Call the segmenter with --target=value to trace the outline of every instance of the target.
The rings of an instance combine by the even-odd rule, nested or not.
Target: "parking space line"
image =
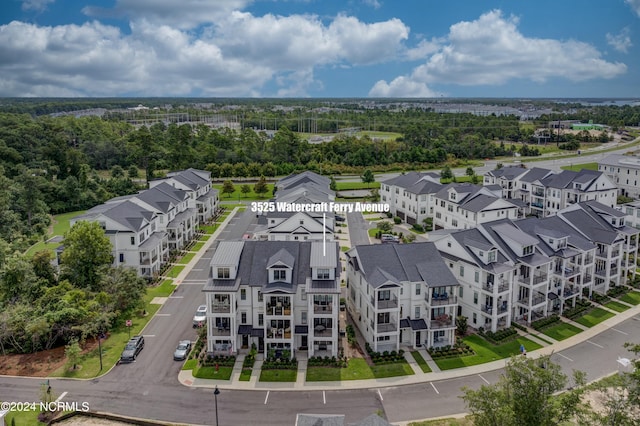
[[[66,391],[62,393],[55,401],[55,402],[59,402],[60,401],[66,396],[68,392],[66,392]]]
[[[326,394],[324,390],[323,393],[323,402],[326,406]]]
[[[486,384],[490,384],[490,382],[481,375],[479,373],[478,375]]]
[[[438,395],[439,393],[439,391],[438,390],[433,383],[434,382],[430,382],[431,385],[434,390]]]
[[[587,340],[585,341],[595,346],[600,348],[604,348],[604,347],[600,345],[589,340]]]
[[[385,401],[384,400],[381,394],[380,389],[377,390],[377,391],[381,401]]]
[[[625,332],[618,329],[612,327],[611,330],[612,330],[624,335],[628,335],[629,334]]]
[[[266,405],[267,404],[270,391],[267,391],[267,393],[264,401],[264,405]]]
[[[167,298],[172,299],[181,299],[185,297],[183,296],[170,296]]]
[[[573,359],[570,358],[560,353],[555,353],[559,356],[571,362],[573,362]]]
[[[170,317],[171,315],[172,314],[160,313],[156,313],[155,316],[162,317]]]

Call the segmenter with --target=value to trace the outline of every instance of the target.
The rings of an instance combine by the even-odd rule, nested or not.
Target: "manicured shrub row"
[[[607,295],[611,297],[618,297],[623,295],[627,293],[629,290],[627,287],[623,286],[616,286],[611,288],[607,291]]]
[[[234,356],[217,356],[208,355],[203,352],[201,356],[200,361],[201,366],[225,366],[232,367],[235,365],[236,357]]]
[[[539,331],[543,329],[557,324],[560,320],[559,316],[555,314],[551,315],[551,316],[532,322],[531,327]]]
[[[341,368],[347,368],[347,359],[339,357],[339,358],[326,356],[324,357],[318,356],[308,358],[308,366],[323,366]]]
[[[570,319],[574,319],[585,314],[592,309],[593,305],[586,299],[578,300],[577,299],[575,307],[571,307],[563,311],[563,316]]]
[[[518,323],[512,321],[511,326],[526,332],[527,330],[528,329],[524,326]]]
[[[595,302],[600,304],[604,304],[610,301],[610,297],[607,296],[599,293],[594,292],[591,297],[591,300]]]
[[[480,335],[490,342],[494,344],[500,344],[506,341],[514,339],[518,334],[516,328],[511,327],[495,332],[496,333],[489,331],[485,331],[481,328],[479,332]]]
[[[372,362],[376,364],[385,364],[397,362],[404,360],[404,350],[394,351],[386,351],[382,352],[373,351],[370,345],[367,342],[365,349],[371,358]]]
[[[274,359],[270,358],[265,360],[262,366],[262,369],[267,370],[298,370],[297,360],[294,358],[290,360],[282,359],[278,358]]]
[[[472,348],[471,348],[460,340],[454,347],[447,345],[442,347],[430,348],[428,350],[429,355],[433,358],[448,358],[459,357],[463,356],[474,355],[475,353]]]

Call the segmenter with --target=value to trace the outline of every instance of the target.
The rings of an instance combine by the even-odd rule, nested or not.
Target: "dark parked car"
[[[175,360],[185,360],[188,355],[191,348],[191,342],[188,340],[182,340],[184,341],[180,341],[174,353],[173,358]]]
[[[121,355],[120,362],[134,362],[140,352],[144,347],[144,336],[133,336],[126,345]]]
[[[338,222],[344,222],[346,220],[345,217],[339,215],[335,215],[335,220]]]

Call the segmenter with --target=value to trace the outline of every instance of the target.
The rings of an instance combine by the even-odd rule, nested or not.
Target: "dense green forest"
[[[0,350],[27,352],[66,342],[70,338],[95,334],[97,329],[118,320],[123,312],[133,308],[107,289],[120,288],[127,282],[135,287],[122,290],[133,294],[128,300],[135,301],[140,291],[139,282],[126,272],[108,268],[109,259],[104,259],[95,280],[87,285],[85,272],[79,274],[68,267],[59,274],[51,268],[49,255],[40,252],[31,258],[23,254],[27,248],[44,237],[51,222],[50,215],[90,208],[113,197],[133,193],[146,187],[145,179],[159,177],[167,171],[193,167],[211,171],[213,177],[276,176],[307,169],[326,174],[359,173],[366,168],[375,170],[410,169],[513,154],[514,142],[525,142],[518,148],[523,155],[538,155],[532,142],[535,128],[545,127],[550,119],[582,119],[620,127],[638,122],[640,107],[597,107],[585,109],[571,105],[570,112],[542,116],[537,122],[523,124],[517,116],[435,112],[431,107],[409,104],[402,107],[390,100],[374,107],[347,100],[240,100],[232,100],[233,110],[226,109],[225,100],[214,100],[197,109],[191,102],[205,102],[197,100],[144,100],[146,106],[159,106],[157,110],[135,111],[126,109],[141,103],[136,99],[4,100],[0,105]],[[166,113],[170,101],[175,105],[170,111],[196,115],[224,113],[238,118],[242,130],[215,129],[205,125],[175,122],[136,126],[123,120]],[[401,135],[387,139],[337,132],[347,127]],[[334,135],[330,142],[312,144],[298,132],[320,133]],[[67,112],[95,108],[115,109],[102,115],[75,116]],[[553,142],[575,148],[574,136],[564,135]]]

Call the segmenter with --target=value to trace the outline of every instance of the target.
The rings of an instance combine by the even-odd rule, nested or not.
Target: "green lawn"
[[[199,237],[198,241],[200,242],[204,242],[208,240],[209,238],[210,240],[211,235],[203,235]]]
[[[640,292],[636,291],[632,291],[618,298],[619,299],[623,301],[633,305],[637,305],[640,304]]]
[[[70,219],[76,216],[83,214],[85,210],[80,211],[70,212],[53,216],[52,219],[52,233],[47,235],[46,240],[54,236],[59,236],[63,237],[66,232],[70,229]],[[47,250],[53,253],[56,248],[61,245],[61,242],[51,243],[46,243],[43,240],[30,247],[26,252],[26,256],[33,256],[37,251]]]
[[[348,368],[320,367],[308,367],[306,378],[307,381],[334,381],[359,380],[410,375],[414,373],[408,363],[402,362],[390,364],[386,364],[370,367],[364,359],[360,358],[353,358],[348,361]]]
[[[166,277],[171,278],[176,278],[181,271],[185,268],[185,265],[175,265],[177,266],[173,266],[165,275]]]
[[[27,425],[46,425],[38,421],[38,415],[40,412],[39,407],[35,407],[38,408],[34,411],[12,411],[7,414],[5,419],[7,425],[15,424],[16,426]]]
[[[216,371],[215,365],[210,367],[198,367],[194,368],[193,372],[193,376],[197,378],[209,379],[224,380],[228,380],[231,378],[233,367],[219,366]]]
[[[199,242],[195,244],[194,245],[191,249],[191,251],[195,251],[196,252],[200,251],[203,247],[204,246],[204,242]]]
[[[462,357],[443,359],[433,359],[441,370],[446,370],[465,367],[484,363],[506,358],[520,353],[520,345],[524,345],[527,351],[531,351],[541,348],[540,345],[524,337],[517,337],[516,339],[501,345],[493,345],[477,335],[472,335],[463,339],[475,352],[475,355],[471,355]]]
[[[629,309],[629,307],[618,302],[614,301],[610,301],[610,302],[604,304],[603,306],[618,312],[622,312],[628,309]]]
[[[606,310],[599,308],[594,308],[588,313],[575,320],[578,323],[587,327],[591,327],[605,320],[614,316],[614,314]]]
[[[181,369],[184,370],[193,370],[197,365],[197,359],[188,359],[184,364]]]
[[[412,351],[411,354],[415,360],[416,362],[421,368],[424,373],[428,373],[432,371],[431,369],[425,360],[420,353],[420,352],[416,351]]]
[[[340,246],[341,251],[344,252],[348,251],[351,248],[347,246]]]
[[[381,184],[378,182],[367,183],[361,182],[343,182],[337,181],[336,186],[338,191],[352,190],[369,189],[375,189],[373,188],[379,189]]]
[[[568,338],[577,334],[581,332],[582,330],[570,324],[566,323],[562,323],[545,329],[540,331],[544,334],[556,340],[560,341]]]
[[[198,228],[201,230],[206,234],[213,234],[219,225],[217,224],[213,224],[215,225],[202,225]]]
[[[253,369],[242,369],[239,379],[239,381],[250,381],[252,370]]]
[[[181,257],[176,263],[181,264],[187,264],[195,257],[196,253],[191,252],[193,253],[188,253]]]
[[[167,297],[172,294],[173,290],[177,287],[173,284],[173,280],[169,279],[165,279],[160,285],[153,287],[148,287],[147,292],[144,298],[145,303],[149,303],[153,298],[158,297]]]
[[[245,183],[241,182],[233,182],[235,190],[232,194],[222,194],[222,184],[215,184],[211,186],[216,189],[220,191],[220,201],[230,200],[245,201],[259,200],[263,200],[267,199],[272,196],[273,192],[274,184],[272,183],[267,183],[268,192],[260,196],[253,191],[254,183],[247,183],[250,188],[250,192],[244,195],[241,191],[241,186]]]
[[[569,166],[562,166],[561,169],[566,170],[570,170],[578,172],[579,171],[583,169],[591,170],[593,171],[597,171],[598,169],[598,165],[595,161],[590,163],[573,164]]]
[[[368,233],[369,237],[374,238],[379,230],[378,228],[372,228],[368,230]]]
[[[284,370],[286,369],[278,370],[262,370],[260,376],[259,381],[268,382],[295,382],[297,378],[297,370]]]

